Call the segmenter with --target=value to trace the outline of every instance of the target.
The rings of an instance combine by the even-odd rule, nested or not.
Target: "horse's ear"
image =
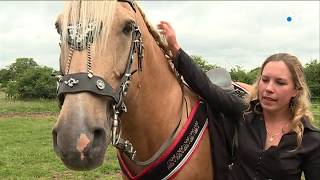
[[[57,31],[60,35],[62,34],[61,25],[62,20],[61,17],[62,19],[62,14],[60,14],[57,18],[57,20],[55,22],[55,27]]]

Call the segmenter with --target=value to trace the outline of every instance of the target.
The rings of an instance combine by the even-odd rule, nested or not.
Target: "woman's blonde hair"
[[[261,67],[260,71],[257,76],[256,82],[253,85],[253,89],[249,97],[245,100],[249,105],[252,100],[258,100],[258,86],[261,79],[261,75],[263,71],[265,66],[270,62],[276,61],[280,61],[284,62],[290,71],[295,88],[298,92],[296,96],[290,100],[289,106],[291,113],[292,117],[292,121],[290,127],[292,131],[296,132],[297,136],[297,145],[295,150],[301,146],[304,128],[304,127],[301,121],[304,117],[305,118],[311,121],[313,120],[313,116],[310,110],[310,93],[304,77],[303,68],[297,57],[294,56],[287,53],[278,53],[270,56],[265,60]],[[255,107],[250,107],[248,108],[252,109]]]

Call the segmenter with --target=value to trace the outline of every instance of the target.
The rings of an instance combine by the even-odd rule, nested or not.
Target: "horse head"
[[[56,27],[58,32],[61,36],[61,44],[60,67],[61,75],[58,76],[58,95],[61,106],[61,110],[57,121],[53,129],[53,144],[55,152],[58,154],[67,167],[76,170],[83,170],[92,169],[102,164],[106,148],[111,141],[111,137],[116,141],[116,136],[120,133],[117,127],[120,122],[113,122],[126,108],[124,101],[124,97],[127,93],[132,74],[140,70],[141,66],[142,53],[141,34],[137,26],[135,16],[136,11],[135,6],[131,1],[122,2],[104,1],[75,1],[77,2],[66,2],[64,12],[59,16],[56,22]],[[135,94],[135,90],[131,90],[130,94]],[[114,134],[111,134],[112,127]]]

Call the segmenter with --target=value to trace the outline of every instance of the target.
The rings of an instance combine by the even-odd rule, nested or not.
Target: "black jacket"
[[[236,179],[245,180],[256,179],[263,180],[267,179],[280,180],[301,180],[301,172],[304,172],[306,180],[320,180],[320,132],[318,128],[313,127],[307,119],[302,120],[304,127],[304,133],[301,147],[296,151],[289,151],[294,149],[296,145],[296,134],[292,132],[283,135],[281,140],[278,146],[273,146],[265,151],[266,129],[262,114],[257,113],[250,111],[244,114],[244,105],[242,100],[234,95],[227,93],[216,85],[212,84],[205,74],[193,64],[191,59],[181,48],[174,60],[175,67],[192,89],[204,99],[208,105],[209,128],[214,170],[216,180]],[[238,130],[237,136],[238,144],[235,154],[235,160],[233,160],[231,155],[233,138],[236,127]],[[254,107],[258,102],[252,102]],[[234,165],[230,166],[232,162]]]

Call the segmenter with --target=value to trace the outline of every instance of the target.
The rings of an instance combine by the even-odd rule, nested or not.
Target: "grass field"
[[[56,100],[32,100],[28,101],[14,100],[9,100],[5,98],[5,94],[4,93],[0,91],[0,114],[6,114],[17,113],[17,112],[21,113],[25,112],[26,113],[34,112],[49,113],[57,113],[59,110]]]
[[[56,101],[52,100],[53,101],[9,101],[5,99],[2,92],[0,95],[0,173],[0,179],[121,179],[119,166],[117,161],[115,148],[109,146],[104,164],[95,170],[80,172],[67,169],[55,154],[52,147],[52,137],[51,132],[53,125],[57,118],[57,114],[58,110]]]
[[[319,101],[314,101],[312,104],[311,112],[312,111],[314,115],[314,124],[318,127],[320,128],[320,101],[318,100]]]
[[[59,110],[57,105],[57,101],[53,100],[11,101],[4,98],[4,94],[0,92],[0,179],[121,179],[119,166],[115,154],[115,149],[109,146],[106,157],[108,157],[102,166],[95,170],[83,172],[74,171],[67,169],[53,151],[51,131]],[[317,126],[320,127],[320,103],[314,103],[312,110],[318,116],[315,116]]]

